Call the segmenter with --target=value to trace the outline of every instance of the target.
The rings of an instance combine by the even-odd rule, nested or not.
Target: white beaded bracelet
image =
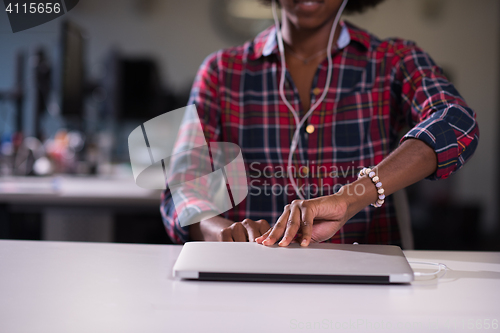
[[[374,171],[370,168],[364,168],[359,172],[358,177],[358,179],[366,175],[370,178],[376,187],[378,195],[378,198],[376,202],[371,204],[373,206],[379,208],[384,204],[385,200],[385,196],[384,192],[385,192],[382,186],[382,183],[379,178]]]

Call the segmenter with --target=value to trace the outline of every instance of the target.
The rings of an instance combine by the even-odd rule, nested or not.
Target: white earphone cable
[[[322,103],[328,92],[330,86],[333,68],[333,62],[331,52],[335,32],[342,14],[347,4],[348,0],[344,0],[336,15],[330,34],[327,47],[327,53],[328,65],[327,78],[325,83],[325,87],[321,96],[311,107],[301,120],[300,119],[296,111],[288,101],[284,93],[284,89],[286,68],[286,64],[283,39],[277,14],[276,5],[276,0],[272,0],[272,9],[278,43],[278,48],[280,53],[281,67],[281,76],[279,84],[279,93],[281,98],[293,115],[296,125],[296,129],[293,136],[287,163],[287,171],[289,179],[294,189],[299,197],[304,201],[304,197],[301,193],[294,179],[293,174],[290,169],[292,164],[293,154],[297,148],[300,137],[300,131],[303,125],[316,108]]]
[[[415,277],[425,276],[438,277],[439,279],[439,274],[443,271],[445,271],[449,269],[446,265],[442,263],[426,262],[409,262],[410,265],[414,264],[417,265],[427,265],[436,266],[438,269],[436,271],[427,273],[425,272],[414,272]]]

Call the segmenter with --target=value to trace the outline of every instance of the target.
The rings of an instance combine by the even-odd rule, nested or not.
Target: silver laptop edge
[[[398,246],[380,245],[320,244],[312,244],[306,248],[302,248],[297,244],[293,244],[289,247],[281,248],[277,246],[267,247],[253,243],[190,242],[185,244],[173,269],[174,277],[182,279],[192,279],[222,281],[302,282],[345,283],[408,283],[414,281],[414,273],[401,250]]]

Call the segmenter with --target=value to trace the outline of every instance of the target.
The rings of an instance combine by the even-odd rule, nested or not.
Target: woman
[[[201,66],[192,90],[191,103],[195,103],[208,142],[232,142],[240,145],[249,174],[250,193],[244,202],[226,213],[186,227],[181,227],[168,189],[162,201],[162,215],[171,239],[180,242],[191,240],[230,241],[256,241],[261,244],[286,246],[295,240],[305,247],[311,242],[326,241],[348,243],[400,244],[400,237],[391,194],[424,178],[437,179],[446,178],[461,167],[472,155],[477,146],[479,134],[474,113],[426,53],[412,43],[397,39],[382,40],[352,25],[338,20],[344,8],[348,11],[360,11],[378,4],[381,0],[278,0],[282,10],[282,20],[242,46],[219,51],[209,56]],[[203,213],[203,203],[187,201],[183,204]],[[399,143],[398,133],[406,123],[411,128]],[[371,171],[362,168],[374,165]]]

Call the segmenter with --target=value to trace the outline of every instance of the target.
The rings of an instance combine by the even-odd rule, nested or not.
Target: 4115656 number
[[[45,13],[47,14],[56,13],[56,14],[61,12],[61,3],[28,3],[30,4],[25,3],[21,5],[17,3],[13,4],[10,2],[6,8],[6,12],[10,14],[12,13],[16,14],[21,13],[27,14],[29,13],[34,14],[36,13],[41,14]]]

